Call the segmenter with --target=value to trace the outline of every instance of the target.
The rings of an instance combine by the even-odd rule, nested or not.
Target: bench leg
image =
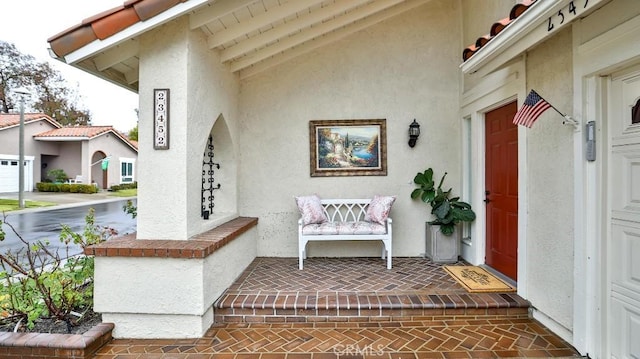
[[[300,242],[299,243],[299,270],[303,270],[303,262],[306,257],[306,243]]]
[[[384,259],[386,253],[387,265],[387,269],[391,269],[392,267],[392,252],[391,243],[386,243],[388,242],[383,241],[382,255],[382,259]]]

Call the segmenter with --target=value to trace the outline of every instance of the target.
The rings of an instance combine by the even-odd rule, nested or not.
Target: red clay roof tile
[[[8,114],[0,114],[0,129],[19,125],[20,121],[20,113],[10,113]],[[49,122],[53,125],[57,127],[62,127],[59,123],[52,118],[44,114],[40,113],[24,113],[24,119],[25,123],[33,122],[40,120],[45,120]]]
[[[479,37],[474,45],[470,45],[463,49],[462,57],[464,62],[470,58],[478,51],[489,42],[513,21],[524,13],[530,6],[536,2],[536,0],[523,0],[522,2],[515,5],[511,8],[509,16],[499,20],[492,24],[489,34]]]
[[[180,3],[189,1],[187,0],[128,0],[122,5],[95,15],[85,19],[79,24],[61,32],[51,37],[47,40],[49,42],[51,50],[59,57],[65,56],[72,52],[81,48],[98,39],[103,40],[135,24],[149,19],[163,12]]]
[[[109,131],[115,131],[112,126],[75,126],[73,127],[64,127],[40,133],[34,135],[35,138],[42,137],[71,137],[92,138]]]

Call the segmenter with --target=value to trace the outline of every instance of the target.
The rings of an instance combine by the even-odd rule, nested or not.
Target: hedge
[[[95,185],[89,184],[79,184],[57,183],[40,182],[36,184],[36,189],[41,192],[61,192],[80,193],[84,193],[88,194],[97,193],[99,189]]]

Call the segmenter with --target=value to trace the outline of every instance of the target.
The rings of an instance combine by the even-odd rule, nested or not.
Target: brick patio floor
[[[215,304],[216,322],[202,338],[149,340],[116,339],[97,352],[95,359],[161,358],[166,359],[230,358],[287,358],[291,359],[360,358],[514,358],[580,357],[572,347],[536,321],[528,317],[528,303],[514,293],[468,293],[437,265],[421,258],[394,258],[393,269],[386,270],[384,261],[378,258],[308,258],[303,271],[297,270],[297,258],[257,258]]]

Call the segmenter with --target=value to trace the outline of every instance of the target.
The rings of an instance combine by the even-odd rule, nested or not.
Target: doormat
[[[479,293],[484,292],[515,292],[516,289],[492,274],[483,268],[476,266],[443,266],[444,270],[448,273],[469,292]]]

